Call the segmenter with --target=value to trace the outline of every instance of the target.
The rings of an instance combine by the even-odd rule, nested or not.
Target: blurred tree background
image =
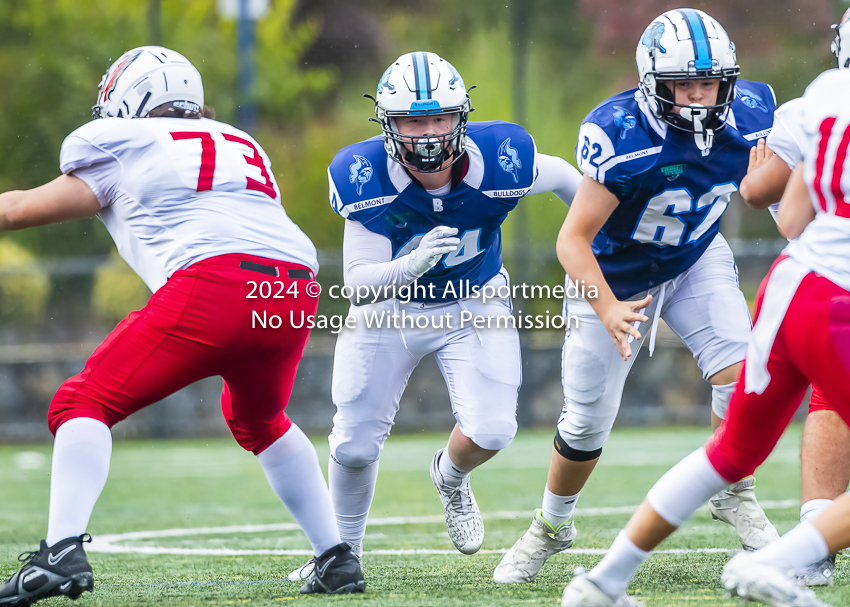
[[[269,154],[287,211],[322,250],[323,280],[338,281],[343,222],[327,206],[326,166],[340,147],[379,133],[377,125],[368,122],[373,107],[362,93],[372,93],[385,66],[403,52],[432,49],[453,63],[475,89],[471,94],[476,120],[521,120],[535,137],[540,151],[573,160],[575,140],[582,117],[606,96],[636,85],[634,45],[653,17],[677,5],[663,0],[516,0],[506,4],[480,0],[271,0],[271,11],[257,23],[253,100],[257,107],[257,123],[251,132]],[[236,24],[218,14],[216,0],[3,0],[0,11],[0,190],[32,187],[58,176],[58,151],[65,136],[89,119],[100,76],[121,53],[135,46],[156,42],[181,52],[197,65],[204,79],[207,102],[224,122],[237,122]],[[837,22],[847,3],[830,0],[748,0],[693,3],[722,22],[736,44],[743,77],[772,83],[780,102],[800,95],[816,74],[832,65],[830,24]],[[1,235],[0,242],[9,241],[36,258],[49,261],[99,255],[107,265],[97,275],[54,278],[51,309],[64,306],[71,291],[93,298],[91,309],[104,319],[118,318],[145,299],[131,282],[103,279],[128,270],[108,257],[114,246],[105,229],[94,219]],[[508,267],[528,281],[560,283],[564,278],[552,254],[554,239],[567,209],[553,196],[540,196],[524,201],[529,240],[550,263],[535,266],[534,271],[510,267],[511,258],[526,259],[515,250],[513,213],[504,227]],[[776,238],[775,228],[766,214],[746,211],[737,220],[737,236]],[[108,284],[120,285],[121,294],[109,294]]]

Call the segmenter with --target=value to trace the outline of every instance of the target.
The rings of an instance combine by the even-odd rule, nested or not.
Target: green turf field
[[[431,457],[448,436],[427,434],[392,437],[385,448],[366,546],[367,594],[344,597],[299,596],[299,584],[286,581],[286,574],[305,560],[303,556],[250,553],[254,551],[309,550],[305,537],[298,530],[272,530],[262,527],[293,521],[271,491],[255,458],[228,440],[116,442],[109,482],[96,508],[89,531],[121,553],[89,552],[95,575],[95,593],[85,595],[74,605],[281,605],[291,601],[346,602],[375,606],[440,605],[557,605],[575,566],[593,566],[600,555],[564,554],[551,558],[534,585],[495,585],[490,577],[501,556],[496,551],[509,548],[528,526],[532,510],[540,505],[554,431],[522,432],[511,447],[474,473],[472,485],[484,515],[487,532],[482,553],[470,557],[454,552],[441,519],[442,509],[427,472]],[[708,429],[696,428],[616,429],[579,504],[577,549],[606,549],[628,518],[627,507],[636,506],[663,472],[704,441]],[[5,579],[17,569],[16,555],[35,547],[46,531],[50,445],[0,447],[0,574]],[[629,590],[651,606],[733,606],[719,588],[719,573],[728,556],[723,553],[655,554],[639,571]],[[757,476],[759,499],[777,506],[767,512],[782,533],[794,526],[800,509],[787,501],[799,499],[799,428],[793,428]],[[739,548],[734,532],[702,511],[660,549]],[[834,605],[850,605],[850,559],[838,557],[835,587],[816,591],[820,598]],[[445,554],[368,554],[369,550],[416,550],[451,551]],[[186,530],[164,537],[151,534],[122,538],[113,535],[169,529]],[[321,461],[327,461],[327,443],[323,436],[315,438]],[[39,605],[71,604],[65,599],[49,599]],[[211,528],[249,525],[260,527],[240,530]]]

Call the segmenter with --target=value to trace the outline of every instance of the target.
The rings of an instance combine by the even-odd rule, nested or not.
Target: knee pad
[[[502,450],[510,445],[517,431],[517,425],[515,421],[502,421],[494,420],[477,425],[469,434],[462,432],[478,446],[483,449],[495,451]],[[464,431],[463,426],[460,431]]]
[[[379,460],[382,444],[365,444],[349,442],[337,445],[335,449],[332,448],[331,457],[340,464],[348,468],[363,468]]]
[[[732,383],[720,386],[712,386],[712,404],[711,402],[712,411],[721,419],[725,419],[728,407],[737,382],[732,382]]]
[[[601,456],[602,451],[602,447],[589,451],[584,451],[570,447],[560,435],[560,431],[556,429],[556,433],[554,441],[554,445],[556,450],[561,456],[570,461],[581,462],[591,461]]]

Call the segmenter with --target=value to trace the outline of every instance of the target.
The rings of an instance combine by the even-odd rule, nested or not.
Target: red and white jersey
[[[271,172],[269,159],[254,139],[244,132],[224,123],[206,119],[153,118],[137,119],[103,118],[84,125],[68,136],[62,145],[60,161],[62,173],[73,174],[88,184],[100,202],[102,209],[98,214],[113,238],[120,254],[153,292],[157,291],[175,271],[207,258],[232,253],[242,253],[300,264],[318,272],[316,249],[310,240],[289,218],[281,205],[280,192]]]
[[[772,129],[766,140],[768,147],[787,164],[792,171],[803,158],[803,146],[806,140],[805,134],[802,129],[800,112],[803,104],[802,97],[788,101],[774,111],[774,121]],[[775,221],[778,221],[778,211],[780,202],[770,205],[769,210]]]
[[[799,238],[791,242],[786,250],[788,255],[846,290],[850,290],[850,156],[848,152],[850,141],[850,70],[833,69],[819,76],[807,89],[801,109],[801,126],[807,138],[803,148],[805,166],[804,177],[817,215]]]

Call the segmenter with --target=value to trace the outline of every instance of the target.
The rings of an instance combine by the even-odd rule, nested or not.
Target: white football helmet
[[[147,116],[148,112],[164,103],[171,102],[176,107],[192,112],[199,112],[204,106],[203,86],[199,72],[186,58],[174,51],[159,46],[145,46],[128,51],[112,64],[103,77],[99,86],[97,101],[92,108],[93,118],[111,117],[140,118]]]
[[[850,8],[844,14],[841,20],[838,24],[830,26],[836,30],[836,36],[831,45],[831,49],[836,58],[838,68],[850,68]],[[842,46],[842,36],[845,41]]]
[[[685,8],[665,12],[651,23],[642,36],[637,47],[636,57],[641,89],[646,96],[651,109],[657,117],[677,129],[695,133],[697,145],[704,150],[710,149],[714,133],[724,128],[728,109],[735,97],[735,85],[740,69],[736,62],[735,47],[722,27],[716,20],[699,10]],[[673,91],[664,82],[683,80],[720,78],[720,85],[715,105],[709,106],[676,104]],[[679,107],[679,113],[674,112],[674,107]]]
[[[375,105],[377,120],[382,126],[385,149],[390,157],[407,168],[420,172],[435,172],[446,169],[464,153],[466,142],[466,128],[470,107],[470,101],[462,78],[454,67],[433,52],[413,52],[401,56],[387,68],[378,84]],[[413,137],[403,135],[398,131],[395,118],[405,116],[437,115],[447,114],[452,116],[452,128],[448,133],[437,136]]]

